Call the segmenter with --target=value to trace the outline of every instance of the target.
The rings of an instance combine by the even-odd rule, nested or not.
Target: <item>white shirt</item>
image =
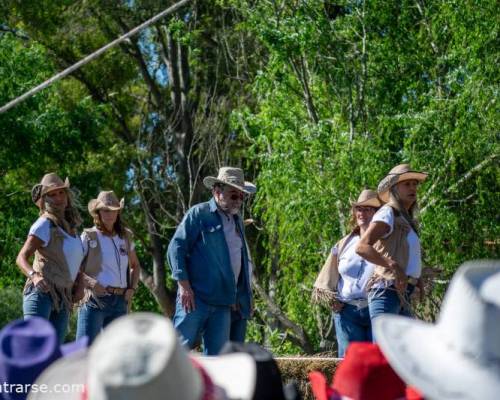
[[[107,286],[127,288],[127,273],[129,258],[127,244],[125,239],[115,235],[113,237],[103,234],[98,230],[96,230],[99,243],[101,250],[101,270],[95,279],[103,286]],[[87,256],[89,246],[94,247],[96,246],[84,231],[81,236],[84,252]],[[131,250],[134,250],[134,244],[131,242]]]
[[[414,231],[412,227],[406,237],[409,248],[409,259],[406,271],[407,275],[415,278],[419,278],[421,274],[421,247],[419,238],[415,231]],[[371,222],[379,221],[384,223],[389,226],[390,230],[384,237],[385,238],[389,236],[394,230],[394,212],[391,206],[385,205],[376,212]]]
[[[217,211],[221,218],[223,226],[224,234],[229,251],[230,259],[231,264],[235,279],[235,282],[237,282],[241,271],[242,263],[242,252],[243,242],[237,228],[234,216],[225,213],[219,209]]]
[[[84,256],[82,244],[79,236],[77,235],[73,237],[66,232],[62,228],[57,227],[64,236],[63,243],[63,251],[69,270],[71,278],[74,281],[77,275]],[[46,247],[50,240],[50,231],[52,224],[50,220],[44,217],[39,217],[31,227],[28,234],[38,238],[43,242],[42,247]]]
[[[337,289],[339,301],[347,301],[364,298],[367,298],[366,286],[373,273],[374,265],[358,255],[355,251],[356,245],[360,239],[360,235],[355,235],[345,245],[339,257],[337,246],[333,247],[332,253],[338,257],[338,270],[340,275]]]

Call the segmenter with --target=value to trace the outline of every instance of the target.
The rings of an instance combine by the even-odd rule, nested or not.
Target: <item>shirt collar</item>
[[[214,197],[212,197],[209,202],[209,207],[210,211],[214,213],[217,212],[218,208],[217,204]],[[239,214],[235,214],[237,215],[233,216],[237,222],[239,219]]]
[[[218,208],[217,205],[217,204],[214,197],[212,197],[209,202],[210,211],[212,212],[216,212]]]

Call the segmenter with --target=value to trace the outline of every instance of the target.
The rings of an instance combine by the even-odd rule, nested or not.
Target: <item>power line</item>
[[[127,39],[146,27],[156,22],[162,18],[176,11],[191,1],[192,0],[182,0],[175,4],[138,26],[116,39],[92,53],[63,71],[58,73],[41,84],[37,86],[20,96],[9,102],[0,108],[0,114],[4,113],[18,104],[42,90],[59,80],[65,77],[89,62],[93,60],[111,48]]]

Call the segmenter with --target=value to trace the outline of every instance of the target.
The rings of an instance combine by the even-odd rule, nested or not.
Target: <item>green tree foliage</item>
[[[380,179],[396,164],[409,161],[414,168],[430,172],[429,179],[420,189],[422,239],[425,264],[439,272],[440,281],[447,281],[462,261],[482,257],[498,257],[498,212],[494,205],[498,198],[498,74],[498,28],[495,2],[417,1],[342,2],[337,5],[325,1],[234,2],[246,11],[244,27],[251,30],[267,49],[266,63],[256,73],[252,91],[258,100],[255,105],[235,112],[235,124],[254,141],[250,158],[260,166],[257,184],[259,189],[254,209],[265,228],[257,263],[260,278],[289,317],[306,328],[307,337],[317,346],[324,342],[327,323],[310,305],[310,288],[331,246],[344,234],[350,215],[349,199],[355,198],[364,187],[376,188]],[[432,318],[436,309],[420,310],[425,317]],[[443,291],[443,286],[437,285],[434,297]]]
[[[100,156],[100,150],[109,144],[106,139],[95,134],[104,126],[99,111],[87,98],[81,98],[74,102],[62,97],[55,87],[28,100],[8,113],[0,115],[0,132],[3,142],[0,152],[0,228],[2,232],[2,238],[0,242],[0,267],[3,273],[0,282],[1,287],[12,285],[22,286],[23,278],[15,266],[15,257],[26,237],[28,229],[37,217],[38,211],[36,207],[31,201],[30,189],[46,172],[56,171],[63,177],[70,176],[71,185],[86,193],[96,191],[104,171],[92,167],[93,159]],[[32,87],[36,83],[50,76],[54,71],[43,47],[14,37],[11,33],[0,35],[0,100],[3,104]],[[63,92],[72,90],[71,85],[65,84],[59,89]],[[88,198],[81,199],[86,205]],[[84,207],[81,215],[86,214]]]
[[[141,278],[166,314],[172,313],[175,294],[172,282],[166,287],[168,281],[164,254],[170,237],[185,211],[193,204],[210,196],[200,179],[225,164],[240,164],[239,155],[242,147],[229,130],[227,116],[234,106],[244,102],[244,83],[247,78],[247,70],[255,58],[245,41],[247,33],[231,29],[239,15],[236,10],[194,1],[190,6],[148,28],[72,74],[59,88],[58,95],[68,103],[69,110],[84,99],[99,110],[103,126],[96,137],[107,139],[108,151],[101,155],[93,154],[89,161],[89,171],[107,171],[89,178],[94,186],[110,188],[126,194],[132,206],[128,208],[130,222],[140,246],[143,273]],[[55,69],[61,70],[167,8],[172,1],[154,1],[114,2],[95,0],[83,2],[76,1],[24,2],[4,0],[0,9],[7,24],[6,29],[18,32],[44,50]]]
[[[425,264],[439,273],[437,282],[421,315],[432,319],[446,283],[461,262],[471,258],[498,257],[498,138],[498,20],[495,1],[419,0],[361,1],[299,0],[219,0],[215,2],[196,2],[109,52],[60,83],[0,116],[0,133],[5,143],[0,149],[0,223],[3,234],[0,240],[1,286],[23,283],[13,265],[15,256],[37,211],[29,200],[29,189],[50,169],[69,176],[81,192],[83,205],[100,189],[112,188],[130,200],[126,216],[137,234],[138,249],[146,273],[142,279],[149,291],[142,287],[134,309],[170,308],[173,291],[166,288],[164,249],[178,221],[189,206],[208,197],[199,179],[224,164],[243,165],[249,179],[257,178],[258,194],[249,204],[256,223],[248,228],[255,265],[256,315],[250,329],[251,337],[281,352],[307,352],[329,348],[329,314],[310,305],[310,288],[331,246],[346,232],[351,200],[364,186],[374,188],[391,167],[404,161],[431,174],[420,190],[421,230]],[[167,7],[172,1],[19,1],[3,0],[0,40],[0,99],[3,104]]]

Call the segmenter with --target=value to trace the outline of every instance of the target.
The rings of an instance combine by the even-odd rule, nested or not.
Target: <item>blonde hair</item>
[[[67,196],[67,205],[64,211],[63,215],[57,216],[63,218],[68,223],[70,231],[75,231],[82,223],[82,219],[78,209],[80,207],[80,203],[78,198],[78,194],[69,189],[65,188],[64,190]],[[47,201],[47,193],[42,196],[40,211],[40,215],[45,214],[43,213],[48,212],[52,214],[56,214],[51,206]],[[64,222],[61,221],[63,225],[64,227]]]
[[[400,198],[396,185],[392,185],[389,190],[389,200],[388,204],[397,210],[410,225],[418,236],[419,232],[419,227],[416,218],[419,209],[417,201],[414,202],[408,211],[404,206]]]

